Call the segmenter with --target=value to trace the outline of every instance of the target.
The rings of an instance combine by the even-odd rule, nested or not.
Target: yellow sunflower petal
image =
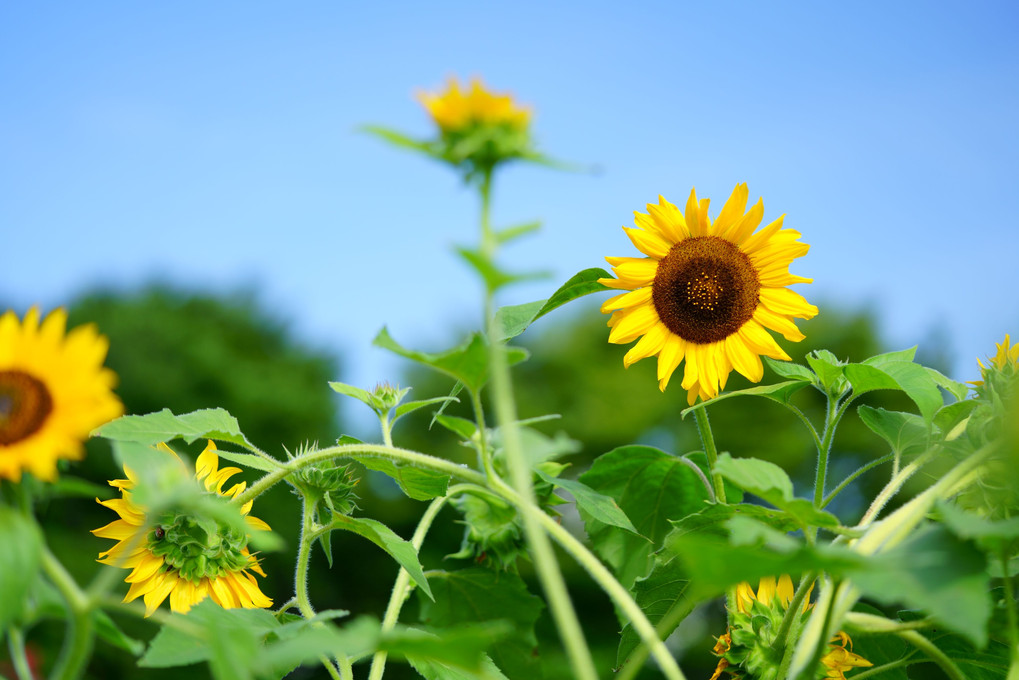
[[[688,344],[681,338],[669,332],[662,326],[665,333],[665,339],[658,356],[657,374],[660,390],[664,391],[672,375],[684,358]]]
[[[639,307],[633,308],[622,313],[618,318],[609,335],[609,342],[616,344],[625,344],[634,340],[660,321],[657,313],[652,305],[646,305]]]
[[[804,297],[797,292],[784,288],[768,288],[762,287],[759,293],[760,302],[773,313],[805,319],[810,319],[817,315],[819,309],[814,305],[808,303]]]
[[[653,280],[657,271],[658,261],[650,258],[616,258],[619,262],[613,265],[613,270],[618,279],[634,283],[633,287],[639,287],[649,285]]]
[[[749,195],[747,184],[743,183],[736,186],[720,212],[714,223],[714,233],[724,239],[729,231],[740,221],[744,214]]]
[[[669,252],[671,245],[662,238],[654,233],[635,228],[623,227],[624,231],[630,239],[634,246],[643,253],[653,258],[660,260]]]
[[[663,324],[656,324],[647,331],[644,335],[624,356],[624,367],[628,367],[639,360],[653,356],[658,353],[662,348],[670,334]]]
[[[605,313],[615,309],[623,309],[649,303],[651,299],[652,291],[651,287],[645,287],[612,297],[601,306],[601,311]]]
[[[729,241],[741,246],[744,242],[760,224],[763,219],[764,212],[763,199],[759,198],[758,202],[741,218],[735,223],[729,231],[726,237]]]
[[[646,204],[649,214],[658,226],[662,234],[670,244],[674,244],[681,240],[689,237],[690,233],[683,215],[676,206],[659,194],[659,204]]]
[[[122,519],[118,519],[102,527],[90,531],[97,537],[113,539],[119,541],[133,537],[139,530],[139,526],[130,524]]]
[[[145,616],[151,616],[159,606],[170,594],[174,589],[178,582],[178,577],[176,571],[168,571],[154,577],[155,581],[152,588],[144,594],[143,600],[146,608]]]
[[[763,377],[763,365],[758,354],[754,352],[748,347],[739,334],[732,334],[725,339],[725,351],[734,369],[742,375],[753,382],[759,382]]]
[[[764,306],[758,306],[753,315],[753,319],[766,328],[780,332],[787,340],[795,342],[801,340],[805,337],[802,333],[788,317],[773,312]]]

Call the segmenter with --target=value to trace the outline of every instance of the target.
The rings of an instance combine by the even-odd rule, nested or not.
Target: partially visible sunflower
[[[529,107],[518,106],[510,94],[497,94],[485,88],[480,78],[473,78],[467,90],[462,90],[456,77],[451,77],[444,92],[435,93],[427,92],[418,93],[418,99],[427,110],[441,130],[445,133],[457,132],[474,125],[505,125],[522,130],[527,128],[530,121],[531,111]]]
[[[20,323],[13,311],[7,310],[0,318],[0,477],[19,482],[23,472],[29,472],[42,480],[51,481],[56,477],[58,459],[80,459],[84,454],[83,442],[93,429],[123,413],[122,404],[112,391],[117,375],[102,366],[108,349],[108,341],[90,324],[77,327],[65,334],[67,314],[63,309],[54,310],[40,323],[40,311],[33,306]]]
[[[743,582],[737,586],[735,594],[736,611],[732,613],[732,627],[719,637],[712,652],[721,658],[710,680],[719,680],[723,673],[729,673],[732,678],[743,677],[739,673],[748,672],[751,678],[774,678],[777,673],[771,648],[775,634],[794,596],[795,591],[790,575],[782,575],[777,579],[773,577],[761,578],[756,593],[749,583]],[[852,652],[852,641],[845,632],[839,631],[829,642],[828,650],[821,660],[826,672],[825,678],[846,680],[845,672],[857,667],[873,666],[871,662]],[[804,614],[810,609],[809,591],[800,612]]]
[[[132,585],[123,601],[128,602],[143,596],[146,609],[145,616],[151,615],[168,596],[172,611],[184,613],[207,596],[224,608],[263,608],[272,606],[272,600],[264,595],[250,572],[265,576],[256,557],[250,554],[247,545],[249,536],[229,526],[184,512],[167,511],[154,516],[133,500],[131,491],[138,481],[133,471],[125,467],[126,480],[111,480],[110,485],[121,490],[122,498],[98,502],[118,513],[121,518],[91,532],[97,536],[117,540],[117,544],[99,555],[99,563],[133,570],[124,580]],[[196,480],[203,483],[206,492],[232,498],[243,491],[246,486],[244,482],[233,485],[226,493],[222,490],[224,483],[241,469],[233,467],[219,468],[215,444],[211,440],[195,462]],[[250,530],[270,530],[265,522],[249,515],[253,502],[248,502],[240,508]],[[175,453],[163,443],[158,448],[176,457]]]
[[[970,384],[979,387],[983,386],[989,370],[996,369],[999,371],[1005,371],[1009,368],[1011,372],[1019,372],[1019,344],[1011,346],[1009,334],[1006,334],[1002,343],[996,343],[997,352],[995,356],[988,358],[989,366],[987,366],[978,358],[977,360],[980,367],[981,375],[981,380],[975,381],[971,381]]]
[[[640,339],[624,356],[625,367],[645,358],[657,355],[659,388],[664,391],[674,371],[686,360],[682,388],[688,390],[688,403],[717,396],[733,368],[755,383],[764,376],[760,356],[790,360],[766,329],[779,332],[790,342],[805,338],[791,319],[810,319],[818,313],[818,308],[785,286],[813,281],[788,273],[790,263],[807,252],[810,245],[799,242],[800,232],[782,228],[784,215],[755,232],[763,217],[763,201],[759,201],[747,212],[748,185],[739,184],[713,222],[708,216],[709,199],[699,199],[692,190],[683,212],[660,195],[658,204],[647,204],[648,214],[634,212],[637,228],[623,228],[633,243],[646,257],[606,257],[616,277],[598,280],[608,287],[629,291],[605,301],[601,311],[611,313],[609,341],[620,345]]]

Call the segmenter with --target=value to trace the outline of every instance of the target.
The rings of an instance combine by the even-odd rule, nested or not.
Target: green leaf
[[[8,507],[0,506],[0,546],[5,546],[0,552],[0,630],[6,630],[6,625],[20,616],[28,593],[39,572],[42,550],[42,533],[33,519]]]
[[[818,379],[824,390],[830,394],[840,394],[844,388],[843,362],[839,361],[830,351],[821,349],[807,354],[805,358]]]
[[[433,404],[442,403],[444,406],[450,402],[455,402],[459,403],[459,399],[453,396],[446,396],[414,401],[401,404],[396,407],[392,421],[394,423],[403,416],[415,411]]]
[[[539,463],[560,458],[565,455],[576,453],[581,449],[580,443],[572,439],[565,433],[560,431],[551,437],[533,428],[520,426],[518,422],[518,434],[522,451],[528,464],[533,467]],[[503,433],[502,428],[496,428],[492,434],[491,441],[500,456],[503,443]]]
[[[419,596],[421,622],[437,628],[475,625],[498,620],[507,621],[512,624],[513,633],[495,642],[489,649],[492,660],[511,678],[541,678],[541,667],[536,652],[538,644],[534,628],[544,606],[542,599],[530,593],[521,578],[510,572],[497,573],[491,570],[474,567],[453,572],[433,571],[427,573],[436,597],[430,602]]]
[[[934,369],[929,367],[924,367],[936,384],[947,391],[955,397],[958,403],[964,401],[969,393],[971,386],[965,383],[953,380]]]
[[[717,473],[728,479],[744,490],[758,496],[778,508],[784,510],[804,526],[837,527],[840,523],[834,515],[816,508],[808,500],[795,497],[791,480],[782,468],[767,461],[751,458],[734,459],[727,453],[723,452],[719,457],[714,468]]]
[[[678,520],[702,509],[710,496],[701,479],[684,461],[661,450],[645,446],[623,446],[600,456],[586,473],[580,476],[580,481],[595,491],[613,498],[641,535],[600,522],[579,507],[592,546],[613,570],[624,587],[630,587],[637,578],[646,576],[651,569],[653,552],[671,529],[670,520]]]
[[[398,654],[414,660],[418,665],[423,662],[479,673],[483,667],[485,650],[512,631],[510,625],[502,620],[447,628],[423,629],[408,627],[397,628],[384,634],[379,648],[393,654]]]
[[[789,404],[792,396],[810,383],[799,380],[793,380],[774,384],[755,387],[723,393],[707,402],[703,402],[687,408],[681,412],[681,417],[685,417],[693,410],[717,403],[726,399],[739,396],[760,396],[782,404]]]
[[[405,494],[415,500],[426,501],[446,494],[450,479],[449,475],[422,468],[395,463],[389,459],[370,457],[364,457],[359,460],[366,468],[384,473],[394,479]]]
[[[927,448],[928,438],[928,430],[922,418],[915,414],[893,411],[862,405],[858,408],[858,414],[865,425],[888,443],[896,454],[901,456],[907,453],[914,453]]]
[[[936,380],[924,366],[907,361],[896,361],[888,360],[877,366],[866,364],[849,364],[844,367],[845,375],[852,385],[855,397],[873,390],[890,389],[901,390],[914,401],[926,421],[931,422],[935,414],[943,405],[944,401]]]
[[[145,649],[145,643],[126,635],[104,611],[98,609],[93,611],[92,616],[96,632],[100,638],[112,645],[126,651],[134,656],[140,656]]]
[[[881,603],[889,605],[900,603],[926,611],[943,626],[964,636],[980,648],[987,643],[987,622],[992,612],[985,558],[972,544],[957,537],[939,525],[928,525],[915,532],[895,548],[873,555],[864,569],[851,573],[852,582],[866,595]]]
[[[992,520],[967,511],[952,503],[942,501],[937,504],[937,509],[945,525],[957,536],[964,539],[973,539],[990,551],[999,552],[1003,545],[1007,545],[1014,539],[1019,538],[1019,517],[997,520]]]
[[[212,661],[215,656],[236,652],[235,663],[240,677],[252,677],[250,667],[244,662],[254,658],[264,637],[280,625],[269,611],[262,609],[224,609],[207,598],[190,610],[187,615],[172,614],[171,619],[152,640],[146,653],[138,662],[139,667],[152,668],[162,668],[182,666],[205,661]]]
[[[461,247],[457,247],[456,251],[469,265],[475,269],[485,282],[487,289],[493,292],[506,285],[519,281],[540,278],[546,278],[551,275],[547,272],[535,272],[523,274],[511,274],[503,270],[480,250]]]
[[[64,497],[99,498],[105,500],[113,497],[114,495],[109,486],[96,484],[86,480],[64,474],[46,487],[48,494],[54,497]]]
[[[434,418],[440,425],[461,437],[464,441],[471,441],[477,433],[477,426],[474,422],[458,416],[438,415]]]
[[[443,160],[442,156],[435,144],[428,141],[416,140],[400,132],[386,127],[374,125],[366,125],[359,128],[360,131],[373,135],[397,147],[419,152],[423,153],[439,160]]]
[[[412,580],[431,598],[433,597],[427,580],[424,575],[418,559],[417,552],[409,542],[401,538],[385,525],[378,521],[366,518],[357,518],[341,515],[334,515],[328,527],[331,530],[343,530],[350,531],[368,539],[384,550],[408,572]]]
[[[1010,661],[1008,647],[1004,644],[991,640],[985,648],[978,649],[962,636],[941,632],[926,635],[953,661],[968,680],[1000,680],[1006,677]]]
[[[608,496],[599,493],[579,481],[554,477],[535,467],[534,472],[543,480],[559,488],[566,490],[574,497],[578,510],[582,509],[590,517],[604,524],[618,527],[639,535],[627,516],[618,505],[615,500]]]
[[[680,560],[673,558],[657,560],[648,576],[636,580],[632,589],[635,601],[658,631],[661,639],[665,639],[672,633],[692,607],[692,603],[686,598],[686,592],[689,586],[689,580]],[[622,668],[627,662],[629,657],[641,642],[639,635],[634,631],[631,623],[627,622],[622,631],[616,659],[616,668]],[[662,629],[663,622],[668,625]]]
[[[534,232],[540,229],[542,224],[540,220],[530,222],[501,229],[495,232],[496,241],[501,244],[514,240],[523,236]]]
[[[414,655],[407,655],[407,662],[426,680],[509,680],[495,664],[487,654],[482,654],[481,665],[477,672],[455,667],[443,662]]]
[[[674,529],[670,535],[684,535],[688,533],[700,533],[705,535],[728,536],[729,521],[734,517],[746,517],[758,520],[779,531],[786,533],[800,529],[800,523],[785,512],[753,504],[712,504],[706,506],[699,512],[672,522]]]
[[[488,347],[481,334],[475,333],[464,343],[448,351],[436,354],[425,353],[403,348],[390,336],[387,329],[383,328],[373,341],[374,345],[391,351],[398,355],[430,367],[460,381],[473,392],[477,392],[488,380]],[[527,359],[528,353],[521,348],[507,347],[505,351],[509,366]]]
[[[813,383],[816,376],[811,370],[804,366],[793,362],[776,360],[769,357],[763,357],[768,366],[778,375],[782,377],[805,382]]]
[[[918,657],[922,658],[922,654],[899,637],[885,633],[875,634],[853,628],[846,628],[852,635],[853,646],[852,651],[869,661],[876,667],[904,659]],[[910,680],[905,666],[885,670],[878,677],[882,680]],[[854,611],[861,612],[877,616],[886,616],[883,612],[864,603],[857,603],[854,607]]]
[[[200,410],[177,416],[168,409],[144,415],[130,415],[122,416],[96,429],[93,435],[119,441],[134,442],[151,445],[182,437],[189,444],[198,439],[211,439],[233,443],[254,451],[253,446],[241,432],[236,419],[221,408]]]
[[[968,418],[971,413],[976,409],[979,404],[976,400],[965,400],[949,404],[941,408],[934,417],[934,425],[943,433],[946,438],[950,438],[955,428]]]
[[[612,278],[605,270],[598,268],[590,268],[577,273],[559,288],[550,298],[529,303],[501,308],[496,312],[496,321],[500,339],[505,340],[518,336],[532,323],[546,314],[571,301],[592,293],[611,289],[597,281],[601,278]]]
[[[911,348],[879,354],[864,360],[862,363],[879,367],[890,362],[896,362],[900,361],[913,362],[915,357],[917,346]]]

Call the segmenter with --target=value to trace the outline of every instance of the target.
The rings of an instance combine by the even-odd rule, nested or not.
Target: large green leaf
[[[430,626],[441,629],[459,626],[475,625],[498,620],[511,622],[513,632],[488,648],[488,652],[495,664],[511,678],[530,678],[537,680],[542,677],[539,659],[536,653],[538,644],[534,628],[544,606],[543,601],[528,591],[523,581],[516,575],[508,572],[498,573],[483,568],[470,568],[453,572],[433,571],[427,573],[435,596],[432,602],[419,597],[421,621]]]
[[[942,502],[937,505],[938,512],[945,524],[955,535],[965,539],[973,539],[990,551],[999,554],[1002,548],[1009,545],[1013,540],[1019,538],[1019,517],[997,520],[991,520],[963,509],[952,503]]]
[[[889,605],[899,603],[926,611],[943,626],[966,637],[979,648],[987,643],[987,622],[991,614],[991,603],[984,555],[971,543],[955,536],[940,525],[928,525],[915,532],[902,543],[869,559],[865,568],[851,572],[852,581],[866,595],[881,603]]]
[[[728,453],[722,452],[716,462],[715,471],[744,490],[758,496],[774,506],[785,511],[802,526],[837,527],[839,523],[838,519],[830,513],[815,508],[811,502],[805,499],[795,497],[792,483],[785,471],[780,467],[767,461],[751,458],[732,458]]]
[[[398,355],[430,367],[460,381],[471,390],[476,392],[488,381],[488,359],[489,349],[482,335],[475,333],[461,345],[441,353],[428,353],[407,349],[398,344],[384,327],[373,341],[374,345],[388,350]],[[506,347],[507,362],[512,365],[526,359],[528,354],[525,350],[515,347]]]
[[[434,628],[398,627],[385,633],[380,644],[380,649],[402,656],[418,665],[426,663],[433,668],[462,670],[477,674],[483,672],[486,656],[485,651],[512,632],[510,625],[504,621],[490,621],[446,628]]]
[[[686,596],[689,580],[680,560],[673,558],[656,560],[649,576],[636,579],[632,589],[635,601],[658,631],[661,639],[665,639],[672,633],[692,607],[692,603]],[[639,635],[635,632],[631,623],[627,622],[623,628],[617,653],[616,668],[622,668],[641,641]]]
[[[598,282],[599,278],[612,278],[605,270],[598,268],[590,268],[577,273],[565,283],[548,299],[500,308],[496,313],[496,321],[499,339],[506,340],[517,336],[524,332],[534,321],[557,308],[573,300],[595,292],[610,290],[607,286]]]
[[[476,671],[459,668],[446,662],[413,654],[407,654],[405,660],[426,680],[509,680],[486,653],[482,655],[480,668]]]
[[[33,519],[5,506],[0,506],[0,546],[5,546],[0,551],[0,630],[6,630],[6,625],[21,614],[28,592],[38,575],[42,551],[42,533]]]
[[[416,551],[411,543],[401,538],[385,525],[375,520],[367,518],[358,518],[342,515],[334,514],[328,528],[330,530],[343,530],[352,532],[369,540],[387,552],[401,566],[407,570],[411,578],[425,593],[429,598],[433,597],[429,584],[423,573]]]
[[[887,442],[895,453],[900,456],[913,453],[918,453],[927,448],[929,440],[929,429],[919,415],[903,412],[889,411],[884,409],[861,405],[858,409],[858,413],[863,423],[876,434]]]
[[[398,464],[387,459],[370,457],[364,457],[359,460],[366,468],[384,473],[394,479],[407,496],[416,500],[426,501],[439,496],[445,496],[450,479],[449,475],[414,466]]]
[[[534,472],[541,478],[556,487],[569,491],[575,500],[577,508],[582,510],[592,518],[607,525],[615,526],[638,534],[632,523],[613,498],[599,493],[579,481],[561,478],[550,475],[538,468],[534,468]]]
[[[199,410],[177,416],[168,409],[144,415],[129,415],[123,416],[97,428],[92,434],[114,440],[140,443],[151,445],[181,437],[188,443],[201,439],[212,439],[236,444],[249,449],[254,448],[240,430],[237,420],[222,408]],[[264,459],[257,458],[263,467],[258,469],[272,469]],[[251,463],[251,467],[258,467],[256,463]]]
[[[609,564],[625,587],[630,587],[637,578],[647,576],[652,565],[652,553],[671,529],[670,520],[677,520],[703,509],[709,497],[701,478],[685,462],[661,450],[645,446],[623,446],[600,456],[588,471],[579,477],[580,481],[593,490],[614,499],[640,535],[600,522],[580,508],[590,541],[600,556]]]
[[[845,376],[850,382],[856,396],[875,390],[890,389],[903,391],[914,401],[926,421],[930,424],[936,412],[942,407],[944,401],[936,379],[925,367],[910,361],[900,361],[890,360],[876,365],[864,363],[858,364],[849,364],[844,367]]]
[[[689,533],[700,533],[705,535],[728,536],[728,522],[734,517],[748,517],[759,521],[785,534],[797,530],[800,526],[799,522],[784,512],[760,505],[748,504],[712,504],[704,507],[701,511],[670,523],[675,527],[670,535],[683,535]]]

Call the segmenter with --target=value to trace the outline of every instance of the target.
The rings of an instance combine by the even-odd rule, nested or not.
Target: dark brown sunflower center
[[[40,429],[52,410],[52,398],[44,383],[29,374],[19,371],[5,370],[0,372],[0,446],[10,445],[30,436]]]
[[[751,318],[759,302],[760,282],[756,271],[748,256],[734,244],[716,236],[704,236],[685,239],[677,243],[660,262],[652,287],[652,302],[662,322],[675,334],[690,342],[701,344],[717,342],[734,333]]]

